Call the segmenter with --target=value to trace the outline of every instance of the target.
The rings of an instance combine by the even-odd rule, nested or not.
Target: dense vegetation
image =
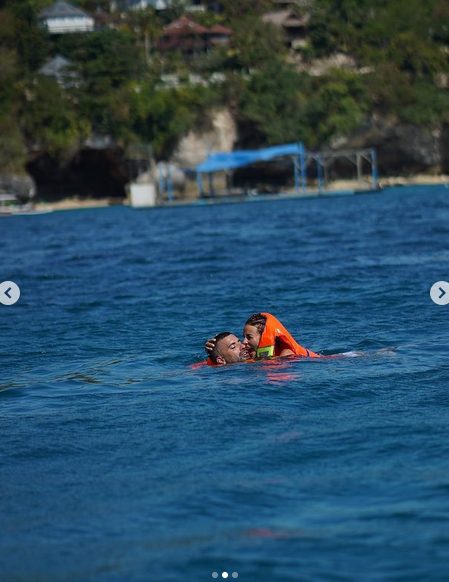
[[[185,59],[176,53],[162,56],[155,47],[165,24],[184,13],[182,2],[174,1],[169,10],[158,12],[150,8],[121,14],[109,12],[109,2],[100,0],[73,0],[72,4],[95,13],[101,7],[107,14],[106,25],[98,32],[52,36],[38,26],[38,15],[52,0],[5,0],[0,11],[0,169],[20,171],[32,149],[44,150],[54,157],[70,156],[89,135],[108,135],[125,147],[140,143],[151,143],[157,156],[167,156],[181,135],[190,128],[205,122],[207,110],[224,105],[231,107],[248,136],[247,145],[264,145],[301,139],[310,147],[320,146],[356,128],[366,115],[376,113],[400,122],[424,126],[449,121],[448,75],[449,71],[449,3],[445,0],[317,0],[294,10],[311,12],[309,41],[296,55],[287,50],[281,32],[262,21],[261,16],[270,6],[269,0],[222,0],[220,12],[195,13],[195,20],[208,27],[220,22],[235,31],[230,43],[206,54]],[[330,69],[318,76],[309,75],[307,65],[337,52],[350,56],[355,62],[354,70]],[[71,62],[70,74],[63,84],[40,73],[40,68],[55,55],[62,55]],[[225,73],[226,81],[211,81],[205,85],[188,83],[189,72],[211,80],[216,72]],[[161,82],[161,77],[170,72],[186,82],[173,89]]]

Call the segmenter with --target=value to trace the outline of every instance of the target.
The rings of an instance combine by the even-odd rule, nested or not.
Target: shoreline
[[[401,176],[379,177],[378,181],[380,189],[398,186],[409,186],[430,185],[449,184],[449,175],[445,174],[436,175],[420,174],[410,176]],[[353,180],[336,180],[329,183],[326,192],[336,190],[352,189],[356,190],[359,189],[372,188],[372,184],[371,180],[365,180],[361,181]]]
[[[101,199],[93,198],[86,198],[70,197],[55,201],[36,201],[34,204],[34,209],[40,211],[55,211],[74,210],[96,208],[101,208],[115,206],[128,206],[128,199],[110,198],[105,198]]]
[[[55,201],[36,201],[33,208],[38,211],[60,211],[99,208],[103,208],[113,206],[129,206],[129,199],[107,198],[102,199],[70,197]],[[397,186],[430,185],[449,184],[449,175],[432,175],[421,174],[413,176],[399,176],[379,178],[379,183],[380,189]],[[354,180],[337,180],[330,182],[324,192],[331,194],[349,190],[363,190],[373,188],[370,180],[359,181]],[[197,201],[199,198],[186,197],[175,199],[179,203],[191,203]],[[318,192],[311,184],[308,194],[312,195]],[[293,191],[289,189],[287,190],[282,190],[278,193],[285,194]]]

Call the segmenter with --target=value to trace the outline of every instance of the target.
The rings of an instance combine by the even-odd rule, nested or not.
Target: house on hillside
[[[279,28],[283,31],[286,43],[289,48],[296,49],[300,48],[306,44],[309,31],[310,14],[306,13],[301,16],[295,14],[292,10],[288,9],[286,10],[274,11],[265,13],[262,17],[263,21],[271,24]]]
[[[42,27],[47,28],[50,34],[62,34],[80,32],[93,32],[95,24],[94,18],[82,10],[62,0],[59,0],[40,12],[38,19]]]
[[[111,0],[111,9],[123,11],[132,10],[143,10],[149,7],[153,7],[157,10],[163,10],[170,7],[173,0]],[[195,12],[195,11],[202,12],[206,11],[207,7],[203,4],[202,0],[186,0],[184,3],[185,10]]]
[[[79,82],[79,76],[72,70],[72,63],[61,55],[58,55],[48,62],[39,69],[39,73],[55,80],[62,88],[75,87]]]
[[[177,51],[181,52],[186,57],[196,54],[207,52],[216,46],[228,42],[234,31],[221,25],[216,25],[211,28],[205,27],[186,17],[181,17],[165,27],[157,44],[157,48],[162,52]]]
[[[233,34],[233,30],[219,24],[217,24],[212,27],[208,29],[207,36],[206,34],[209,47],[209,49],[221,44],[226,44],[230,39]]]
[[[153,7],[157,10],[163,10],[167,8],[170,4],[172,0],[114,0],[112,3],[112,8],[116,10],[124,11],[131,10],[143,10],[149,7]]]
[[[207,11],[207,7],[203,2],[202,0],[190,0],[186,5],[185,10],[188,12],[205,12]]]
[[[309,9],[315,2],[315,0],[271,0],[272,4],[274,4],[279,10],[284,9],[293,9],[297,8],[304,9]]]

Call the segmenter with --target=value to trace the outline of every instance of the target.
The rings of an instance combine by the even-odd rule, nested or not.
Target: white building
[[[87,13],[73,6],[62,0],[58,0],[57,2],[42,11],[39,16],[40,23],[47,28],[50,34],[62,34],[80,32],[90,32],[94,30],[94,19]]]
[[[111,0],[110,3],[111,10],[127,11],[128,10],[144,10],[152,6],[156,11],[168,9],[174,0]],[[208,9],[203,5],[201,0],[184,0],[183,3],[185,10],[189,12],[204,12]]]
[[[170,4],[170,0],[116,0],[112,3],[114,8],[120,10],[143,10],[149,7],[153,7],[157,10],[163,10],[167,8]]]
[[[72,68],[72,63],[60,55],[58,55],[48,62],[39,69],[39,73],[54,79],[59,85],[65,88],[74,87],[78,85],[80,81],[79,77]]]

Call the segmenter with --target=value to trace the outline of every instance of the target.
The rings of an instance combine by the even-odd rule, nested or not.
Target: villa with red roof
[[[179,51],[186,56],[206,52],[211,49],[216,45],[226,43],[233,34],[233,30],[220,25],[216,25],[210,28],[205,27],[184,16],[172,22],[166,27],[165,27],[157,45],[158,49],[163,52],[175,51]]]

